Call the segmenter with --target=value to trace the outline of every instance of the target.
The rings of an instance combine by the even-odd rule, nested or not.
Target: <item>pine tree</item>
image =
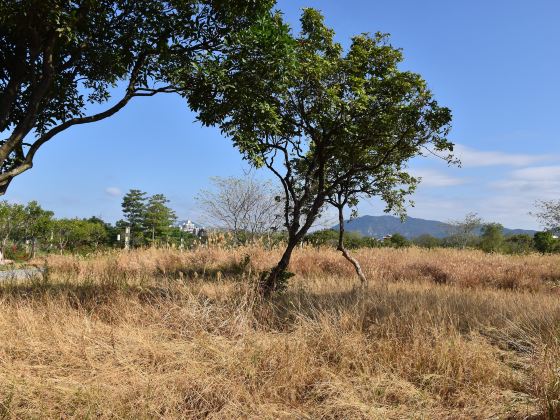
[[[149,198],[145,211],[143,223],[144,225],[146,238],[148,236],[153,244],[169,235],[170,229],[173,223],[176,219],[176,216],[173,210],[167,206],[169,200],[162,194],[155,194]]]
[[[146,214],[146,193],[137,189],[132,189],[123,197],[122,208],[124,217],[131,230],[131,244],[134,246],[140,246],[144,241],[144,222]]]

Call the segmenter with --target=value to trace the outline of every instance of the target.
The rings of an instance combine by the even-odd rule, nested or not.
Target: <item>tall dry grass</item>
[[[431,281],[437,284],[447,284],[463,287],[483,287],[512,290],[545,291],[557,294],[560,284],[560,257],[556,255],[544,255],[538,254],[513,256],[500,254],[490,254],[473,250],[439,249],[429,250],[417,248],[394,249],[383,248],[379,249],[363,249],[352,252],[359,260],[366,275],[375,282],[403,282]],[[46,260],[36,260],[37,265],[46,265],[60,277],[73,280],[104,279],[108,281],[135,279],[172,278],[203,278],[209,280],[244,277],[269,268],[279,260],[282,248],[267,249],[257,246],[226,248],[217,247],[201,248],[191,251],[149,249],[127,253],[119,252],[102,254],[99,258],[51,255]],[[336,276],[351,279],[355,274],[353,267],[335,249],[306,247],[296,251],[289,268],[307,283],[309,279]]]
[[[270,302],[260,302],[252,292],[251,281],[277,258],[280,251],[251,247],[231,249],[201,249],[191,252],[147,250],[79,258],[67,256],[51,256],[47,263],[48,279],[0,284],[0,418],[333,418],[396,419],[407,418],[560,418],[560,305],[557,288],[560,271],[559,257],[534,255],[521,257],[490,255],[472,251],[436,250],[363,250],[356,253],[371,281],[367,292],[359,291],[352,269],[334,250],[305,248],[296,252],[291,269],[297,274],[286,293]]]

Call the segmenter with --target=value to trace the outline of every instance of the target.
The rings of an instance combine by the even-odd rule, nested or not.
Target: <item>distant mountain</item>
[[[387,215],[379,216],[373,216],[365,215],[344,223],[346,231],[353,231],[358,232],[365,236],[380,238],[390,234],[398,233],[410,239],[417,237],[423,234],[428,234],[438,238],[442,238],[450,235],[452,231],[452,226],[447,223],[436,221],[409,217],[403,222],[397,217]],[[508,236],[515,234],[527,234],[532,235],[536,232],[532,230],[516,229],[510,229],[504,228],[504,234]],[[337,225],[331,229],[339,229]]]

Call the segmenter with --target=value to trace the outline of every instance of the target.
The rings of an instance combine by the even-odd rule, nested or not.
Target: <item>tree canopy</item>
[[[73,126],[98,121],[111,116],[127,105],[132,98],[166,92],[176,92],[178,88],[170,83],[168,75],[175,68],[192,66],[207,55],[218,54],[228,39],[238,30],[267,15],[274,0],[194,0],[168,1],[156,0],[0,0],[0,134],[0,195],[5,193],[12,179],[32,167],[34,158],[39,148],[59,133]],[[125,89],[118,99],[97,114],[87,114],[89,104],[105,104],[119,86]]]
[[[144,217],[144,226],[151,241],[153,243],[162,238],[169,236],[173,224],[176,220],[176,216],[174,211],[168,207],[169,200],[162,194],[156,194],[150,197],[149,197],[146,205]]]
[[[481,239],[480,247],[487,252],[496,252],[500,250],[504,243],[505,238],[503,232],[503,226],[498,223],[487,223],[482,226]]]
[[[137,189],[132,189],[124,195],[122,202],[122,210],[127,226],[130,227],[132,243],[133,245],[137,245],[141,244],[144,238],[144,224],[146,209],[146,193]]]
[[[407,161],[416,156],[429,153],[441,153],[444,158],[451,161],[452,144],[447,139],[451,117],[450,110],[438,104],[420,75],[398,69],[404,55],[390,44],[387,34],[355,35],[347,51],[334,41],[334,32],[324,24],[322,15],[314,9],[305,9],[301,19],[301,33],[296,38],[278,16],[236,34],[235,42],[222,57],[209,57],[195,68],[184,69],[177,76],[189,93],[189,102],[204,124],[217,124],[225,135],[230,137],[246,159],[257,167],[265,166],[280,180],[284,193],[284,221],[289,237],[286,251],[278,264],[263,282],[264,294],[280,287],[293,249],[309,230],[329,198],[346,184],[351,192],[357,187],[360,193],[382,195],[390,207],[400,204],[405,193],[416,181],[406,170]]]
[[[143,191],[136,189],[132,189],[124,195],[122,202],[122,209],[125,220],[117,223],[121,227],[129,227],[131,232],[131,240],[133,246],[139,246],[148,241],[154,244],[163,239],[168,238],[171,233],[173,224],[176,220],[175,212],[168,206],[169,200],[162,194],[156,194],[149,196]]]

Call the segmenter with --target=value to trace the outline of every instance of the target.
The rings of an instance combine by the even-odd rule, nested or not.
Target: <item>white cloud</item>
[[[560,166],[541,166],[537,167],[530,167],[512,171],[506,179],[489,184],[495,188],[512,190],[536,198],[556,198],[560,196]]]
[[[434,196],[421,193],[414,197],[417,206],[409,210],[410,216],[446,222],[463,218],[467,213],[474,212],[478,213],[485,222],[498,222],[509,228],[538,229],[537,220],[529,213],[534,207],[534,199],[523,194],[504,192],[487,197],[481,196],[456,196],[448,198]]]
[[[533,209],[537,200],[548,199],[558,199],[560,195],[560,166],[537,166],[524,168],[511,171],[506,178],[489,184],[497,194],[484,201],[484,207],[487,212],[495,216],[495,220],[508,222],[510,226],[527,226],[533,228],[538,228],[536,220],[530,213]]]
[[[525,166],[534,164],[539,162],[548,161],[555,158],[554,156],[546,155],[520,154],[513,154],[496,151],[481,151],[458,144],[455,147],[456,156],[460,159],[463,166],[468,167],[495,166]]]
[[[422,178],[420,185],[428,187],[445,187],[461,185],[466,183],[468,181],[465,179],[450,176],[446,174],[435,170],[429,169],[415,169],[411,171],[413,176]]]
[[[534,210],[535,202],[542,199],[560,199],[560,155],[551,153],[547,156],[532,154],[512,154],[497,152],[485,152],[459,147],[460,152],[468,151],[467,163],[474,169],[464,171],[452,169],[425,167],[411,167],[411,174],[423,178],[419,189],[411,198],[416,205],[408,210],[409,216],[444,221],[459,219],[469,212],[476,212],[487,222],[498,222],[509,228],[539,229],[538,222],[530,212]],[[360,203],[360,214],[382,214],[384,206],[378,199],[364,200]],[[488,166],[483,171],[475,167]],[[476,156],[477,162],[473,162]]]
[[[536,181],[553,181],[560,182],[560,166],[542,166],[538,167],[530,167],[514,171],[513,174],[516,178],[529,180]]]
[[[105,193],[110,196],[114,197],[118,197],[122,195],[122,191],[117,187],[109,187],[105,189]]]

